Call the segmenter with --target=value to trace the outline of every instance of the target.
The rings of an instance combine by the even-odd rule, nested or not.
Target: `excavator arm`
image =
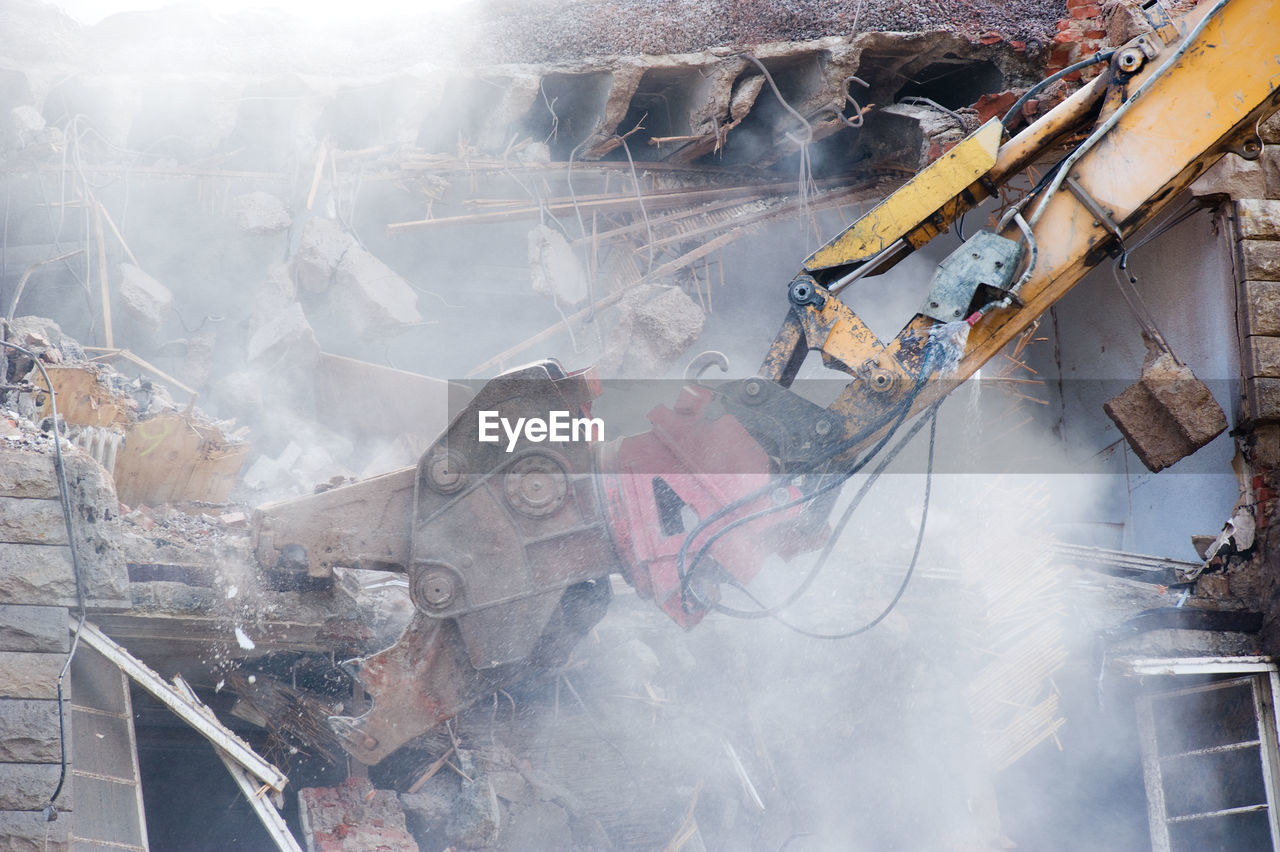
[[[1150,3],[1151,31],[1106,55],[1104,72],[1011,140],[998,120],[981,127],[813,255],[787,289],[787,315],[756,376],[710,388],[689,380],[673,404],[650,412],[651,430],[610,442],[556,440],[526,431],[511,442],[485,440],[493,422],[561,417],[588,428],[599,386],[590,371],[571,373],[550,360],[498,376],[485,386],[413,468],[257,511],[254,523],[258,559],[268,567],[288,560],[321,578],[335,565],[393,568],[407,573],[416,614],[396,645],[351,663],[373,706],[362,716],[330,719],[352,755],[370,765],[514,678],[562,664],[575,643],[603,616],[611,595],[608,575],[617,573],[687,629],[716,605],[721,584],[747,584],[774,553],[784,557],[819,546],[837,482],[882,444],[885,435],[981,367],[1109,254],[1114,254],[1225,152],[1258,157],[1257,121],[1280,104],[1280,6],[1267,0],[1218,0],[1172,22]],[[1031,190],[1001,212],[997,227],[972,236],[940,265],[923,305],[894,338],[882,343],[839,297],[859,277],[881,273],[1054,152],[1064,153]],[[818,406],[790,388],[810,352],[849,379],[832,404]]]

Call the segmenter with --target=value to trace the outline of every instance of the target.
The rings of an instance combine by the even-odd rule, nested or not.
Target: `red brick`
[[[1007,91],[997,94],[983,94],[975,104],[974,108],[977,112],[980,123],[984,123],[992,118],[1002,116],[1010,109],[1017,99],[1013,91]]]
[[[1070,17],[1079,20],[1099,17],[1101,13],[1100,7],[1094,3],[1090,5],[1081,6],[1069,10]]]
[[[1091,39],[1098,40],[1106,38],[1107,34],[1105,30],[1088,30],[1083,33],[1083,37],[1086,39]]]
[[[1051,52],[1048,60],[1046,64],[1046,72],[1052,74],[1064,68],[1072,63],[1074,54],[1070,48],[1064,47],[1055,47]]]
[[[979,43],[986,45],[992,45],[1005,41],[1004,36],[1000,33],[996,31],[987,31],[980,35],[978,39]]]
[[[1026,48],[1026,42],[1024,41],[1015,40],[1009,42],[1010,46],[1016,51],[1021,52],[1025,52]]]

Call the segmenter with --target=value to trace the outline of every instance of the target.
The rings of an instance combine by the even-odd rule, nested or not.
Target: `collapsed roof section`
[[[107,73],[192,70],[270,74],[286,71],[327,76],[361,76],[419,66],[473,66],[512,63],[571,63],[589,58],[685,53],[861,33],[906,33],[945,30],[972,42],[1005,41],[1033,52],[1053,42],[1061,20],[1071,18],[1070,7],[1090,4],[1020,0],[980,4],[957,0],[934,0],[924,3],[895,0],[728,0],[483,0],[442,9],[378,14],[377,4],[328,20],[320,9],[298,18],[278,11],[253,9],[224,14],[185,5],[115,14],[93,26],[83,27],[53,5],[29,0],[8,0],[0,9],[6,31],[15,36],[7,51],[18,59],[63,62]]]
[[[294,164],[294,154],[324,143],[336,150],[387,149],[567,160],[622,159],[763,168],[814,142],[836,138],[814,157],[847,168],[883,149],[901,148],[897,123],[873,116],[863,130],[863,113],[923,97],[948,110],[963,109],[994,93],[1025,86],[1104,35],[1098,6],[1069,10],[1056,4],[1022,3],[979,12],[970,4],[941,4],[926,16],[899,3],[772,4],[735,3],[723,8],[647,0],[625,3],[495,4],[479,16],[465,7],[448,19],[353,23],[338,35],[323,26],[254,12],[214,19],[176,8],[120,14],[87,29],[36,3],[0,8],[12,32],[33,34],[10,42],[0,63],[0,115],[7,149],[33,160],[61,151],[67,134],[89,134],[119,160],[274,171]],[[910,155],[900,166],[914,170],[923,164]]]

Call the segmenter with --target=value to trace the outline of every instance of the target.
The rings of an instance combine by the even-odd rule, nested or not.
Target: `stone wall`
[[[1253,520],[1257,533],[1237,533],[1233,540],[1249,576],[1256,578],[1257,604],[1264,613],[1263,648],[1273,655],[1280,653],[1280,578],[1274,568],[1280,561],[1280,385],[1280,112],[1259,123],[1260,152],[1252,161],[1230,153],[1191,187],[1196,195],[1217,197],[1225,204],[1234,253],[1237,293],[1237,330],[1241,343],[1242,419],[1235,433],[1247,466],[1244,493],[1235,521],[1242,517]]]
[[[69,646],[68,617],[78,606],[77,587],[59,494],[51,444],[14,445],[0,441],[0,850],[40,850],[65,848],[75,815],[70,774],[57,802],[60,818],[49,823],[42,813],[57,784],[61,761],[57,683]],[[128,606],[127,574],[119,547],[115,494],[106,472],[84,454],[70,449],[65,457],[72,502],[76,547],[81,563],[86,605],[94,610]],[[71,683],[64,682],[64,695],[70,699]],[[70,709],[66,734],[70,745]]]

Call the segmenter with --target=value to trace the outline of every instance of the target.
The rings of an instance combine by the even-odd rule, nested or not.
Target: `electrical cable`
[[[1017,100],[1005,115],[1001,122],[1003,127],[1007,130],[1029,100],[1048,86],[1069,75],[1097,63],[1110,60],[1117,51],[1113,49],[1108,51],[1100,51],[1091,57],[1066,67],[1035,84]]]
[[[1112,265],[1113,277],[1123,298],[1144,333],[1160,350],[1176,357],[1159,328],[1149,307],[1137,287],[1138,279],[1127,266],[1130,254],[1166,233],[1198,212],[1200,208],[1196,202],[1189,201],[1169,215],[1133,246],[1127,248],[1121,242],[1121,252]]]
[[[87,616],[83,575],[74,536],[71,499],[61,447],[61,437],[58,425],[58,415],[54,387],[45,368],[36,354],[28,349],[3,339],[0,333],[0,345],[16,351],[32,359],[45,381],[50,401],[50,411],[55,452],[55,462],[60,498],[76,588],[79,613],[78,623],[67,655],[58,677],[56,687],[59,715],[60,770],[57,784],[44,810],[46,821],[55,821],[57,814],[55,804],[65,784],[67,763],[65,727],[65,704],[63,684],[76,651]]]
[[[918,378],[910,393],[888,415],[896,418],[876,444],[855,463],[851,469],[838,475],[833,481],[799,497],[735,519],[708,537],[707,541],[698,549],[692,560],[688,560],[688,552],[694,540],[712,524],[740,508],[775,490],[778,486],[776,480],[730,503],[702,519],[685,537],[677,554],[676,570],[681,586],[681,594],[686,606],[691,606],[690,596],[698,597],[691,586],[694,571],[716,541],[738,527],[762,517],[807,503],[842,486],[851,477],[857,474],[883,449],[910,414],[915,401],[928,380],[934,355],[939,346],[932,338],[926,345],[924,358]],[[875,432],[885,427],[885,419],[867,427],[856,435],[830,450],[828,459],[835,458],[856,446]],[[718,604],[698,599],[706,608],[715,609]]]
[[[915,437],[926,423],[936,418],[936,412],[941,403],[931,406],[932,417],[920,417],[902,438],[889,452],[861,486],[828,537],[823,549],[804,578],[782,602],[769,607],[762,606],[757,610],[743,610],[729,607],[714,601],[714,611],[733,617],[748,619],[771,617],[791,606],[804,594],[820,574],[853,515],[879,478],[900,453]],[[745,587],[735,582],[735,586],[746,593]]]
[[[921,510],[921,518],[912,555],[905,573],[894,596],[874,618],[859,627],[837,633],[822,633],[805,629],[791,623],[777,615],[772,616],[777,622],[792,631],[809,638],[829,640],[839,640],[856,637],[873,629],[892,613],[903,597],[915,573],[924,538],[931,499],[934,457],[936,442],[937,406],[933,407],[930,419],[930,434],[925,484]],[[757,604],[763,605],[757,598],[735,581],[735,586]]]

